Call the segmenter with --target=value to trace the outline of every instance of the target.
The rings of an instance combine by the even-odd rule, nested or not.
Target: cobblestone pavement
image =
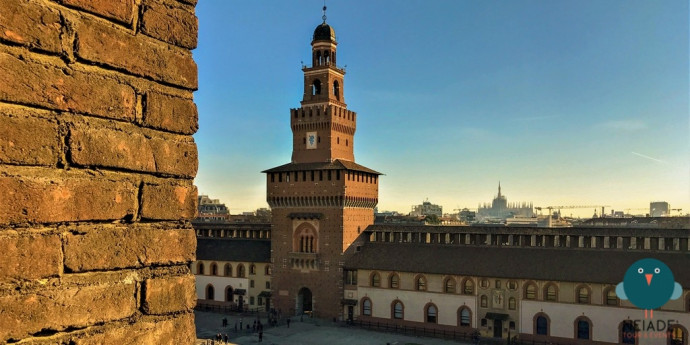
[[[210,339],[215,339],[215,335],[219,333],[228,335],[231,344],[243,345],[248,344],[283,345],[426,345],[448,345],[469,344],[471,343],[444,340],[432,338],[423,338],[390,333],[371,331],[322,320],[304,319],[302,323],[298,317],[291,317],[290,329],[287,326],[284,318],[277,327],[266,327],[267,321],[264,314],[261,315],[261,321],[264,325],[263,341],[259,343],[258,334],[251,329],[253,323],[257,318],[256,314],[252,315],[227,314],[195,311],[198,345],[211,344]],[[228,327],[222,327],[222,320],[225,316],[228,320]],[[241,319],[243,331],[235,330],[235,324],[239,325]],[[245,328],[249,323],[250,329]]]

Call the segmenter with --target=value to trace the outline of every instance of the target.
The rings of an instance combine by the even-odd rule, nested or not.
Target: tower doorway
[[[299,315],[306,313],[312,313],[312,293],[310,289],[303,287],[299,291],[297,298],[297,310]]]

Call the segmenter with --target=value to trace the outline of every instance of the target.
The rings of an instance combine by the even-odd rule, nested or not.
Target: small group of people
[[[226,345],[229,341],[229,336],[226,334],[224,335],[220,333],[218,333],[215,338],[215,341],[219,344],[225,343]],[[212,343],[213,345],[213,342]]]

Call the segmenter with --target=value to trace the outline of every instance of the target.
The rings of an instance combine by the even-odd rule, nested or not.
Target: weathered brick
[[[190,313],[185,313],[174,316],[174,318],[162,320],[141,320],[133,324],[118,325],[113,327],[109,327],[101,332],[80,337],[75,337],[70,344],[79,345],[89,345],[93,344],[106,345],[137,345],[146,344],[167,345],[194,344],[196,340],[195,335],[194,314]]]
[[[45,65],[34,62],[25,61],[11,55],[0,52],[0,74],[2,78],[0,85],[0,100],[15,103],[34,105],[53,109],[83,113],[123,120],[134,120],[135,94],[131,87],[101,76],[77,71],[70,71],[50,65]]]
[[[142,218],[149,219],[174,220],[187,219],[194,218],[196,214],[197,194],[197,188],[189,181],[181,181],[177,182],[145,183],[142,192],[142,204],[140,213]]]
[[[118,181],[113,181],[103,178],[78,174],[63,170],[55,170],[41,169],[41,172],[28,175],[7,176],[0,173],[0,206],[0,224],[58,222],[96,220],[115,220],[133,216],[137,207],[137,198],[138,186],[132,182]]]
[[[156,171],[162,173],[166,173],[179,176],[192,178],[196,176],[198,165],[198,156],[196,144],[193,142],[186,142],[167,140],[157,138],[150,141],[156,161]]]
[[[196,239],[193,229],[157,229],[134,225],[128,226],[104,225],[91,228],[77,227],[75,233],[67,233],[64,237],[64,264],[67,269],[74,272],[97,270],[140,267],[144,266],[182,264],[194,260],[196,244]]]
[[[143,125],[154,128],[184,134],[194,134],[198,129],[198,114],[197,107],[191,99],[187,99],[170,96],[155,92],[149,92],[146,98],[146,107],[143,118]]]
[[[68,144],[70,159],[72,164],[88,166],[115,167],[139,171],[156,172],[156,164],[151,146],[146,138],[139,133],[126,132],[106,128],[97,125],[93,126],[88,123],[79,123],[71,126]]]
[[[36,279],[49,277],[59,275],[62,264],[62,258],[61,241],[58,235],[29,235],[27,236],[18,236],[0,237],[0,248],[2,248],[2,255],[0,255],[0,281],[6,280],[23,279]]]
[[[45,290],[38,293],[4,296],[0,297],[0,342],[12,339],[17,339],[42,330],[63,330],[69,327],[82,327],[103,322],[125,318],[134,314],[136,310],[135,283],[116,284],[81,287],[74,287],[51,290]]]
[[[134,0],[57,0],[61,3],[65,5],[78,8],[88,12],[92,13],[127,24],[131,24],[133,18]]]
[[[151,78],[156,80],[190,89],[196,89],[198,84],[197,77],[197,67],[189,51],[162,43],[142,35],[133,35],[123,30],[82,17],[82,21],[77,26],[77,48],[76,55],[84,60],[125,70],[132,74]]]
[[[196,303],[195,280],[193,275],[172,277],[148,279],[144,281],[143,311],[148,314],[165,314],[182,311],[191,311],[194,307]]]
[[[46,6],[42,5],[36,1],[4,0],[0,12],[0,39],[8,40],[14,43],[50,52],[57,53],[61,52],[61,44],[60,37],[62,25],[59,12]]]
[[[59,154],[59,144],[60,138],[58,134],[58,127],[56,122],[44,119],[20,116],[8,116],[10,112],[4,107],[0,106],[0,163],[18,164],[27,165],[54,165],[57,163]]]
[[[195,177],[198,165],[197,149],[191,138],[166,134],[162,137],[152,137],[153,131],[144,132],[139,128],[133,125],[121,125],[116,128],[110,128],[98,124],[98,120],[85,123],[75,123],[70,130],[68,145],[72,164],[78,165],[120,168],[144,172],[161,173],[189,177]],[[174,141],[173,137],[183,140],[189,141]]]
[[[143,7],[143,13],[141,21],[141,29],[144,34],[178,46],[193,49],[197,47],[198,25],[198,19],[193,12],[182,9],[168,6],[148,0]]]

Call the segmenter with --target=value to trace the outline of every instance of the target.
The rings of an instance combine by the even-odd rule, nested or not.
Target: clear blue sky
[[[690,211],[690,162],[688,1],[608,0],[574,1],[439,1],[417,0],[395,1],[329,0],[326,20],[337,32],[339,65],[348,65],[343,89],[348,108],[359,113],[354,152],[357,162],[385,174],[380,180],[379,209],[409,212],[411,206],[428,198],[448,212],[457,207],[475,208],[494,197],[499,179],[509,201],[532,201],[535,206],[604,204],[618,210],[649,207],[649,201],[669,201],[672,207]],[[233,213],[265,207],[265,177],[260,171],[289,162],[292,153],[288,109],[300,107],[303,78],[300,61],[310,62],[311,34],[321,20],[323,1],[204,1],[198,2],[199,46],[193,53],[199,68],[199,89],[194,96],[200,113],[200,128],[195,137],[199,151],[199,173],[195,181],[201,193],[223,200]],[[575,215],[591,216],[592,208],[571,212]]]

